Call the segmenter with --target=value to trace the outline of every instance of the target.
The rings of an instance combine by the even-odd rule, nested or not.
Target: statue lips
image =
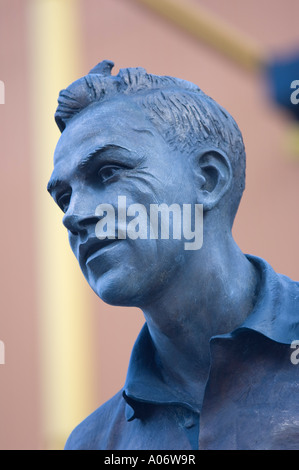
[[[111,239],[105,239],[101,240],[95,237],[90,238],[84,243],[79,246],[79,257],[80,265],[83,266],[87,265],[91,261],[98,256],[103,249],[119,241],[117,238]]]

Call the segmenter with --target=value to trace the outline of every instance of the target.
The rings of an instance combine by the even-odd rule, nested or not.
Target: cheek
[[[152,173],[149,173],[150,170],[137,169],[136,171],[128,173],[127,174],[121,183],[119,190],[127,193],[133,202],[137,202],[141,203],[145,205],[148,204],[153,203],[165,197],[165,181],[159,177]]]

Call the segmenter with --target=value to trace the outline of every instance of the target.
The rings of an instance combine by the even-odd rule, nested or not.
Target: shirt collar
[[[251,255],[246,255],[249,260],[256,266],[260,273],[261,277],[259,293],[254,309],[241,326],[237,330],[244,328],[250,329],[258,332],[278,343],[291,344],[293,340],[299,339],[299,283],[292,280],[286,276],[276,273],[268,263],[262,259]]]
[[[276,273],[267,262],[260,258],[250,255],[246,255],[250,262],[254,264],[260,273],[260,285],[258,297],[254,308],[243,324],[227,335],[219,335],[225,337],[245,329],[253,330],[276,342],[290,344],[294,340],[299,339],[299,283],[293,281],[287,277]],[[134,406],[134,401],[156,404],[180,404],[198,413],[198,406],[190,401],[190,397],[180,390],[173,390],[163,379],[153,343],[145,323],[134,345],[129,365],[128,372],[122,396],[127,400],[126,415],[128,420],[134,419],[136,410]]]
[[[196,412],[199,412],[197,404],[191,402],[190,397],[180,390],[171,388],[163,378],[154,346],[146,323],[145,323],[137,339],[133,349],[129,365],[128,372],[123,392],[123,395],[129,406],[126,410],[126,416],[129,421],[135,417],[136,409],[132,400],[139,402],[145,402],[155,404],[180,404]]]

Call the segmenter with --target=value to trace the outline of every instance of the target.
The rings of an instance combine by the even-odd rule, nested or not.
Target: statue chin
[[[97,276],[96,273],[88,274],[85,276],[88,283],[92,289],[101,300],[110,305],[119,306],[137,306],[142,299],[140,297],[140,292],[142,292],[142,297],[144,297],[144,291],[140,289],[138,280],[132,276],[128,276],[128,274],[123,267],[119,265],[116,268],[112,268],[105,272]]]

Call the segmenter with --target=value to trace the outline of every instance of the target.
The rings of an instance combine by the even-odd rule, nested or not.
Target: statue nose
[[[93,215],[84,215],[70,214],[66,214],[63,218],[63,223],[66,228],[74,235],[78,236],[79,235],[86,235],[88,231],[93,228],[95,229],[95,226],[99,219],[100,218]]]

